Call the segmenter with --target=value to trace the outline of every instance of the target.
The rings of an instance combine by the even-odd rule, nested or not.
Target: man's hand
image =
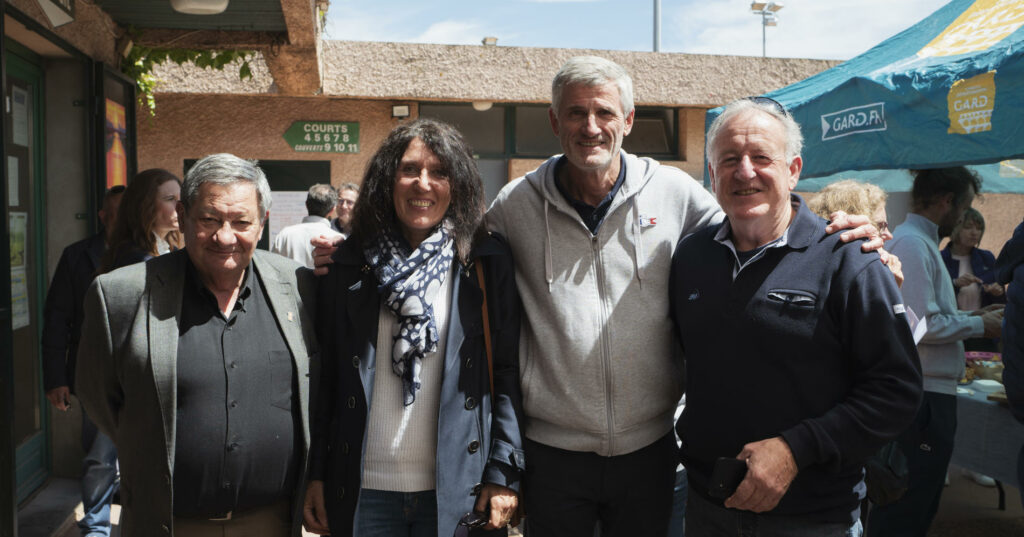
[[[898,256],[892,254],[885,251],[884,248],[878,250],[880,255],[888,259],[881,261],[886,264],[892,273],[896,281],[898,287],[901,287],[904,280],[904,276],[902,272],[902,266]]]
[[[747,460],[748,472],[734,494],[725,501],[725,507],[752,511],[758,513],[770,511],[777,505],[798,473],[798,468],[788,445],[780,436],[747,444],[736,458]]]
[[[954,280],[953,283],[955,287],[960,288],[968,286],[975,283],[984,283],[981,279],[971,274],[963,274]]]
[[[303,507],[303,524],[306,530],[312,533],[320,535],[326,535],[330,534],[325,506],[324,495],[324,482],[319,480],[311,480],[307,486]]]
[[[328,271],[328,265],[334,262],[330,259],[339,246],[345,239],[340,236],[331,238],[321,235],[310,240],[311,244],[314,248],[312,253],[314,262],[314,273],[319,276],[327,275]]]
[[[490,518],[485,530],[491,530],[504,527],[512,520],[518,505],[518,497],[516,492],[511,489],[495,484],[488,483],[483,485],[482,489],[474,508],[477,512],[488,513],[488,505]]]
[[[983,290],[987,293],[993,296],[999,297],[1005,294],[1005,290],[1003,286],[997,282],[987,285],[983,285]]]
[[[1003,308],[995,311],[989,311],[981,315],[984,326],[984,333],[983,337],[988,338],[997,338],[1001,336],[1001,329],[1003,317]]]
[[[838,211],[830,215],[830,222],[826,227],[825,232],[830,234],[843,229],[849,230],[839,235],[843,243],[862,238],[869,239],[861,245],[862,251],[867,252],[878,250],[883,263],[887,263],[889,254],[881,250],[884,242],[878,230],[874,225],[869,217],[862,215],[849,215],[842,211]]]
[[[59,386],[46,392],[46,397],[53,407],[62,411],[67,411],[70,407],[69,402],[70,392],[68,386]]]

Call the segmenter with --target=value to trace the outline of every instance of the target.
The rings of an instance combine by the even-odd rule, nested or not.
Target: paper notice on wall
[[[8,180],[8,194],[9,206],[15,207],[20,205],[19,192],[19,178],[18,171],[19,167],[18,158],[13,156],[8,156],[8,168],[7,172]]]
[[[274,191],[272,195],[272,208],[269,220],[269,241],[272,246],[277,234],[285,227],[296,224],[301,223],[303,218],[308,215],[305,203],[307,191]]]
[[[10,266],[12,270],[19,268],[24,269],[26,261],[26,245],[28,213],[24,212],[9,212],[9,238],[10,260]]]
[[[29,326],[30,322],[29,300],[26,270],[24,266],[17,268],[12,268],[11,273],[11,296],[12,318],[12,331]]]
[[[29,128],[28,105],[29,94],[26,90],[16,86],[12,86],[11,98],[12,102],[12,140],[14,144],[28,147],[29,143]]]

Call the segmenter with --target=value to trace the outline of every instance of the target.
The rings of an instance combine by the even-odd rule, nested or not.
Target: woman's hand
[[[484,529],[491,530],[504,527],[512,520],[518,505],[518,497],[516,492],[509,488],[494,484],[488,483],[483,485],[474,509],[479,512],[488,512],[489,507],[490,520]]]
[[[319,480],[313,480],[308,483],[303,506],[303,524],[306,530],[312,533],[320,535],[326,535],[330,534],[324,500],[324,482]]]
[[[956,288],[963,288],[975,283],[983,283],[981,279],[977,277],[972,274],[964,274],[953,280],[953,283]]]
[[[1003,286],[997,282],[983,286],[984,291],[989,294],[996,297],[1003,296],[1005,293]]]

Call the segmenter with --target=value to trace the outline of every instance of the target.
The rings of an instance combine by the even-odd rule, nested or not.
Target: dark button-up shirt
[[[299,477],[298,463],[302,447],[300,415],[295,391],[296,379],[290,352],[273,315],[270,304],[250,263],[233,310],[226,317],[219,309],[216,298],[204,285],[191,261],[187,261],[181,311],[177,357],[177,402],[173,502],[175,515],[187,517],[213,517],[232,511],[264,506],[290,497]]]
[[[610,207],[612,201],[623,184],[625,176],[625,158],[620,154],[620,167],[619,174],[611,190],[595,207],[574,198],[565,187],[559,178],[561,172],[567,161],[566,157],[562,156],[556,164],[555,175],[555,183],[558,190],[579,215],[592,234],[596,234]]]

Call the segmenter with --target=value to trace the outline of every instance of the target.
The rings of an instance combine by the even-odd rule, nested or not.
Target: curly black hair
[[[456,254],[462,263],[467,263],[473,246],[481,235],[486,233],[482,225],[485,208],[482,182],[472,150],[458,130],[446,123],[437,120],[421,118],[394,128],[369,162],[363,178],[361,192],[353,211],[352,238],[361,246],[383,233],[399,233],[393,195],[400,162],[412,140],[419,138],[440,160],[450,187],[450,203],[444,217],[451,223]]]

